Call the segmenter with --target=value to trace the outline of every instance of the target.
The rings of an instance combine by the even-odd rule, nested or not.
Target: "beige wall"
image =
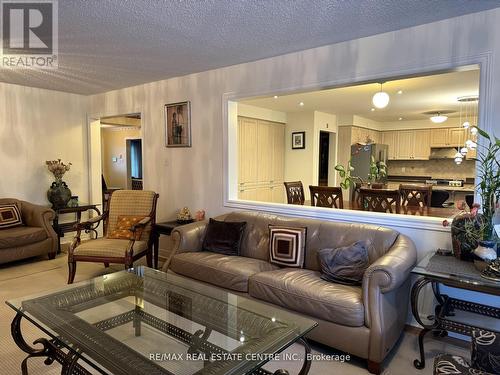
[[[255,106],[242,103],[237,103],[238,111],[238,116],[242,116],[252,118],[260,119],[274,122],[287,123],[287,115],[285,112],[277,111]]]
[[[70,171],[65,174],[64,179],[74,195],[78,195],[82,201],[88,200],[88,166],[86,156],[87,134],[85,128],[88,98],[84,96],[22,86],[0,83],[0,156],[1,164],[0,197],[12,197],[30,201],[35,203],[47,205],[46,192],[53,180],[53,176],[47,170],[45,161],[61,158],[65,162],[73,163]]]
[[[141,138],[140,128],[134,127],[107,127],[105,128],[101,128],[102,172],[108,187],[119,188],[125,189],[127,186],[127,175],[126,152],[126,140],[128,139]],[[117,158],[116,163],[112,158]]]
[[[449,160],[432,160],[420,161],[416,160],[392,161],[388,161],[388,175],[405,176],[431,176],[432,178],[459,179],[474,178],[475,174],[475,161],[469,160],[464,161],[461,165],[457,165],[452,159]]]

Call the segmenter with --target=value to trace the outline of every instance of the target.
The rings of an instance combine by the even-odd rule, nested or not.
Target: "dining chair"
[[[311,186],[310,184],[309,189],[310,189],[311,203],[312,206],[334,208],[343,209],[343,198],[342,189],[339,187],[317,186]]]
[[[400,196],[399,189],[380,189],[366,188],[362,187],[360,190],[361,202],[361,208],[365,211],[383,212],[394,213],[400,213]]]
[[[295,181],[291,182],[284,182],[287,198],[287,203],[289,204],[304,205],[305,199],[304,191],[302,182],[300,181]]]
[[[451,194],[447,191],[443,190],[433,190],[431,198],[431,207],[437,207],[442,208],[444,203],[449,199],[450,195]]]
[[[431,203],[432,189],[432,185],[426,185],[404,184],[400,184],[399,189],[401,197],[401,206],[426,207],[430,207]]]
[[[154,240],[153,229],[155,223],[158,194],[152,191],[138,190],[117,190],[111,194],[109,210],[98,216],[75,225],[76,234],[69,248],[68,255],[68,265],[69,271],[68,284],[73,283],[76,272],[76,265],[78,261],[104,263],[106,268],[111,263],[124,264],[126,269],[131,268],[134,261],[146,255],[148,267],[152,267],[152,248]],[[106,236],[82,242],[80,237],[82,230],[86,232],[93,231],[93,225],[107,218]]]

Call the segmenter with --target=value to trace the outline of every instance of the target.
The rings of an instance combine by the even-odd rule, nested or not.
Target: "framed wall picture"
[[[184,102],[166,104],[164,108],[165,114],[165,125],[166,147],[191,147],[191,121],[190,104],[189,100]]]
[[[292,149],[305,149],[305,131],[301,131],[303,132],[292,132]]]

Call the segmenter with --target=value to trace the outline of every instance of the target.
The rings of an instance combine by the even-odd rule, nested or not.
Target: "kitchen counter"
[[[465,184],[461,187],[450,186],[446,185],[432,185],[433,190],[441,190],[453,192],[475,193],[475,186],[472,184]],[[400,184],[411,184],[426,185],[425,181],[413,182],[409,182],[408,180],[404,181],[398,181],[392,180],[388,182],[388,188],[393,189],[398,189]]]

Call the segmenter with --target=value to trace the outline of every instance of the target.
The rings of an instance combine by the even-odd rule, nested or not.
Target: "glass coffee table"
[[[305,347],[305,358],[300,374],[307,375],[310,365],[308,355],[311,350],[303,337],[318,324],[314,321],[269,305],[185,278],[144,267],[139,267],[122,271],[67,286],[55,291],[6,301],[17,313],[11,325],[13,340],[28,355],[21,365],[22,373],[27,375],[27,359],[34,357],[44,357],[47,366],[56,361],[62,365],[62,374],[86,375],[91,374],[139,375],[166,374],[184,375],[199,374],[271,374],[260,367],[270,360],[277,359],[279,353],[295,342],[301,342]],[[24,318],[43,331],[47,338],[36,339],[34,348],[23,339],[20,322]],[[288,374],[287,370],[278,370],[274,374]]]

